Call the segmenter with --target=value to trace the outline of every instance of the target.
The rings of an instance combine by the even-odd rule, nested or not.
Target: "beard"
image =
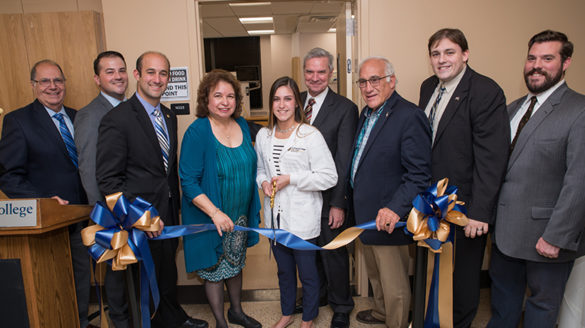
[[[525,83],[529,91],[534,94],[539,94],[547,90],[559,82],[562,78],[564,73],[560,68],[556,73],[556,75],[552,76],[548,73],[539,68],[535,68],[524,74]],[[536,84],[531,84],[529,78],[533,73],[537,73],[542,74],[545,80],[541,85]]]

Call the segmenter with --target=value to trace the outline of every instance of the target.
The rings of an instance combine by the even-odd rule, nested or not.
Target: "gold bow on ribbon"
[[[90,216],[96,224],[83,229],[81,233],[84,245],[90,248],[90,251],[98,263],[112,259],[112,271],[125,270],[129,264],[137,263],[138,260],[129,242],[129,234],[133,229],[137,229],[141,231],[155,232],[160,230],[160,216],[151,217],[151,211],[147,210],[143,211],[139,208],[129,209],[135,205],[127,203],[123,197],[121,192],[106,196],[106,202],[109,213],[103,207],[103,203],[98,203],[92,212]],[[96,243],[96,234],[101,236],[100,240],[109,240],[109,245],[104,245],[104,243]],[[136,220],[129,227],[125,228],[125,223],[129,220]],[[134,210],[132,215],[129,210]],[[117,204],[122,206],[116,207]]]
[[[468,225],[468,219],[463,212],[463,208],[464,202],[457,200],[456,188],[448,188],[448,178],[444,178],[424,193],[424,197],[418,196],[413,203],[416,203],[409,215],[407,222],[407,228],[413,235],[413,239],[418,242],[419,246],[427,247],[433,252],[440,254],[442,247],[433,248],[423,240],[430,239],[434,239],[443,243],[447,241],[450,233],[450,223],[462,226]],[[434,232],[431,228],[430,220],[434,220],[434,224],[438,225]],[[448,190],[448,195],[444,194]],[[419,201],[417,206],[417,200]]]

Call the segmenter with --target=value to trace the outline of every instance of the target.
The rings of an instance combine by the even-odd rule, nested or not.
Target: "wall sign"
[[[168,84],[166,89],[160,101],[182,101],[189,100],[189,94],[188,71],[188,67],[174,67],[170,69],[170,75]]]

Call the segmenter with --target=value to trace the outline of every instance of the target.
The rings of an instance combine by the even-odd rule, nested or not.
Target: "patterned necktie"
[[[530,103],[528,108],[526,112],[521,119],[518,126],[516,133],[512,142],[510,146],[510,153],[512,152],[514,148],[521,131],[523,128],[527,123],[531,117],[534,108],[537,100],[536,96],[532,96],[530,99]]]
[[[308,122],[310,123],[312,115],[313,106],[315,103],[316,102],[314,98],[310,98],[307,105],[304,110],[305,112],[305,116]]]
[[[169,142],[165,130],[162,115],[159,109],[155,109],[153,113],[155,117],[155,129],[158,141],[161,148],[162,155],[164,164],[165,172],[168,172],[168,160],[170,146],[169,148]]]
[[[443,95],[446,89],[442,84],[440,88],[439,92],[430,111],[429,115],[429,119],[431,130],[434,136],[434,122],[437,109]]]
[[[75,166],[78,167],[78,159],[77,152],[73,137],[65,122],[64,118],[62,113],[58,113],[52,116],[59,121],[59,127],[60,133],[64,142],[69,156]]]

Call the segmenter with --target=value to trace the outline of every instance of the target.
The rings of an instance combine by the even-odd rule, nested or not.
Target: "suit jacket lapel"
[[[162,159],[161,150],[156,133],[153,126],[148,114],[147,114],[145,109],[140,102],[135,94],[129,101],[136,114],[136,118],[148,139],[150,145],[154,149],[158,159],[161,167],[164,171],[164,164]]]
[[[563,84],[548,97],[548,98],[531,117],[523,128],[512,153],[510,156],[508,168],[512,166],[533,134],[550,113],[552,113],[560,102],[563,95],[567,88],[566,84]],[[520,101],[516,109],[514,109],[515,114],[522,105],[523,101]],[[511,119],[513,116],[510,116]]]
[[[433,142],[433,147],[438,143],[443,133],[456,112],[461,104],[466,100],[469,91],[470,85],[470,80],[472,72],[473,72],[470,67],[467,67],[465,72],[459,83],[453,93],[442,115],[438,125],[434,143]]]
[[[438,78],[436,78],[436,76],[431,77],[433,78],[432,83],[427,87],[421,90],[421,96],[419,102],[419,106],[424,112],[428,104],[430,100],[431,102],[431,98],[439,82]]]
[[[107,111],[106,112],[112,109],[113,107],[113,105],[105,98],[101,92],[100,92],[97,98],[101,105],[101,107],[107,109]]]
[[[60,149],[62,154],[69,160],[70,160],[67,149],[59,131],[57,129],[52,118],[48,114],[46,110],[42,104],[37,100],[35,100],[33,107],[35,114],[34,116],[38,123],[38,126],[41,126],[44,131],[49,138],[48,140],[53,140],[52,142]],[[72,121],[74,117],[70,117]]]
[[[328,87],[328,90],[326,96],[312,125],[318,127],[324,124],[326,121],[327,116],[334,110],[334,99],[332,94],[333,92]]]
[[[389,117],[392,113],[393,108],[396,103],[398,99],[398,95],[395,91],[392,95],[387,101],[386,105],[381,108],[382,112],[381,112],[379,117],[371,131],[364,149],[358,163],[357,171],[361,165],[366,157],[376,138],[379,133]],[[365,114],[364,118],[360,125],[363,127],[363,125],[365,122]]]

